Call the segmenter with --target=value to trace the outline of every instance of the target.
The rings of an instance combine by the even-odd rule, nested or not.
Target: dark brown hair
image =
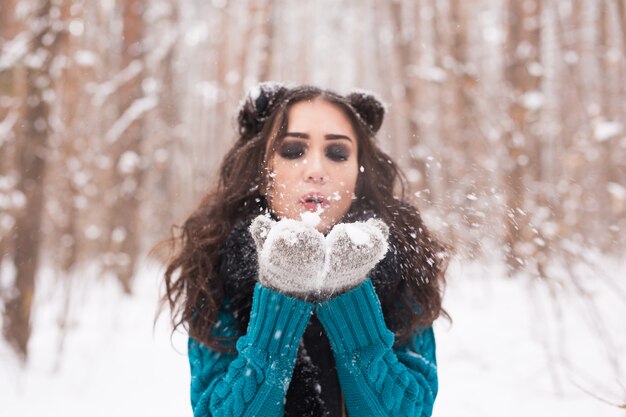
[[[449,316],[442,308],[442,298],[449,248],[433,238],[422,221],[419,211],[405,200],[406,179],[397,165],[375,144],[375,135],[382,123],[385,110],[381,102],[369,93],[357,92],[344,96],[312,86],[289,87],[279,84],[263,83],[250,91],[242,103],[238,116],[238,139],[225,156],[220,166],[218,182],[202,199],[198,206],[181,227],[173,228],[172,236],[158,245],[169,245],[173,251],[164,274],[166,291],[161,304],[169,304],[174,329],[182,324],[193,338],[214,349],[223,349],[222,342],[211,337],[218,311],[224,301],[224,285],[218,272],[220,246],[239,219],[269,210],[263,194],[267,179],[267,163],[287,129],[288,113],[291,105],[304,100],[323,99],[339,107],[350,120],[358,140],[358,163],[365,168],[358,176],[352,209],[356,207],[371,207],[379,218],[387,223],[399,253],[401,278],[399,290],[386,300],[381,300],[387,321],[396,335],[396,342],[405,341],[417,326],[427,327],[440,315]]]

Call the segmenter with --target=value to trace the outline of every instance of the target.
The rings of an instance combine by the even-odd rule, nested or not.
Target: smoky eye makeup
[[[345,161],[349,158],[350,154],[350,150],[344,145],[337,144],[333,144],[326,148],[326,156],[334,161]]]
[[[298,142],[283,142],[279,148],[278,153],[282,158],[289,159],[295,159],[299,158],[304,155],[307,146],[302,143]]]

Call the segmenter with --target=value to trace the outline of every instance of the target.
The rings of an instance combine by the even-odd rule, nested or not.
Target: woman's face
[[[349,120],[338,106],[320,98],[309,101],[302,101],[291,106],[288,115],[288,129],[285,137],[269,160],[270,176],[267,197],[271,208],[278,217],[302,220],[300,214],[308,211],[318,213],[321,220],[317,227],[320,232],[325,233],[347,213],[351,205],[355,190],[358,173],[358,152],[356,135]]]

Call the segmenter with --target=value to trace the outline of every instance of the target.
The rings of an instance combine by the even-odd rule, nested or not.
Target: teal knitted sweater
[[[283,416],[284,401],[291,378],[299,343],[312,312],[316,313],[326,332],[332,347],[340,383],[348,415],[352,417],[363,416],[431,416],[438,387],[434,336],[432,327],[416,331],[407,343],[393,348],[394,335],[386,326],[379,300],[371,281],[367,279],[359,286],[326,302],[315,304],[295,299],[256,283],[247,333],[238,339],[234,353],[217,353],[190,337],[188,347],[191,372],[191,402],[195,417],[218,416]],[[224,329],[234,329],[235,318],[222,309],[215,331],[218,336],[234,336]]]

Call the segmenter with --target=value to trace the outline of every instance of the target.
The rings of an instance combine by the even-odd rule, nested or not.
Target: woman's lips
[[[299,203],[303,205],[306,210],[315,212],[319,210],[320,208],[324,209],[330,206],[328,198],[322,194],[314,192],[315,193],[309,193],[304,195],[299,198]]]
[[[324,205],[320,203],[309,203],[305,202],[300,204],[304,205],[303,206],[307,211],[316,212],[321,208],[322,209],[328,207],[328,205]]]

